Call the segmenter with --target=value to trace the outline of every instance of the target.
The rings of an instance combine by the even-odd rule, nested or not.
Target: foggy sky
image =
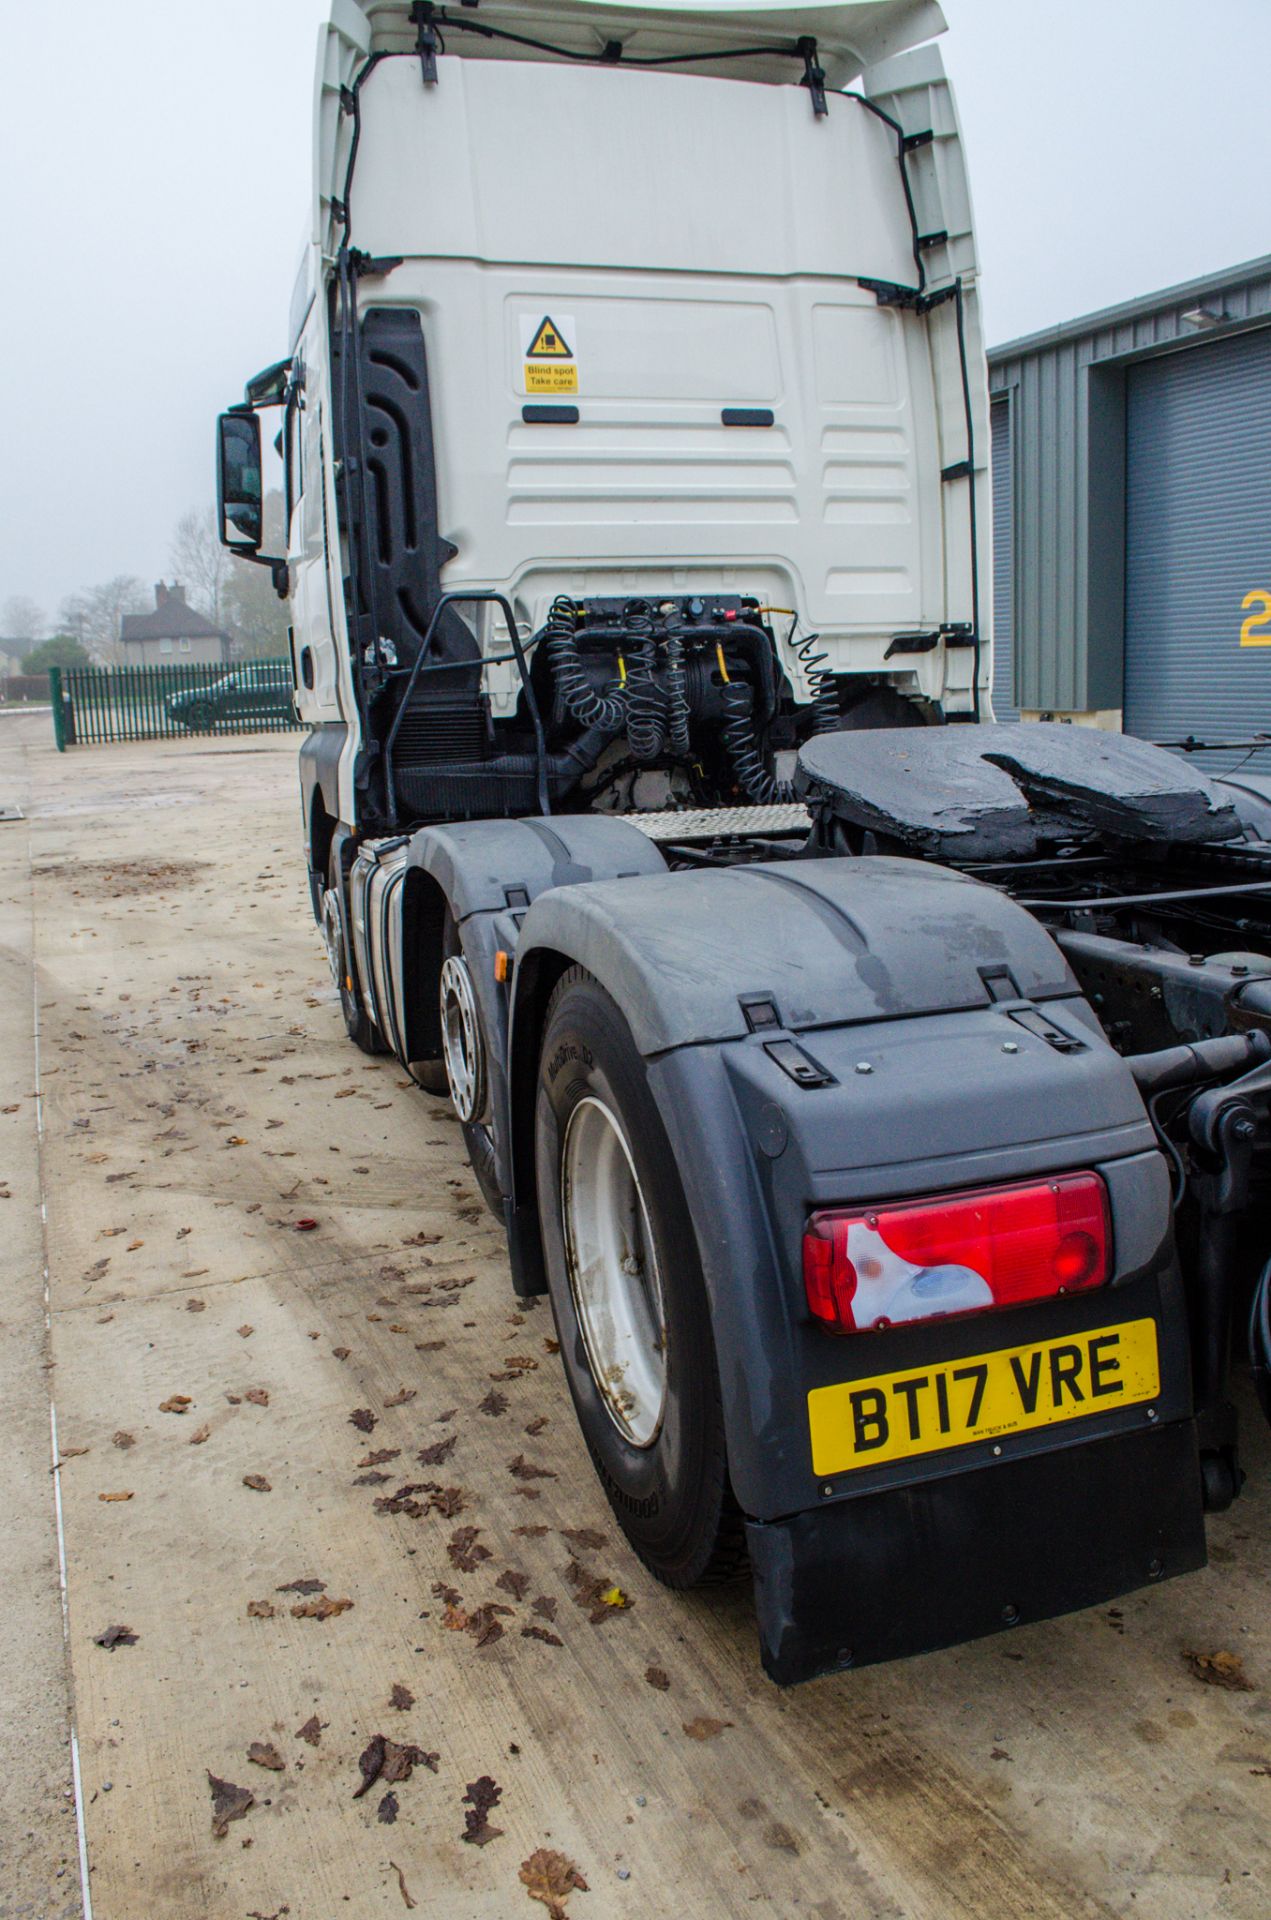
[[[5,425],[0,503],[0,596],[33,595],[51,617],[64,594],[122,572],[150,583],[168,573],[170,532],[183,511],[212,501],[212,418],[253,372],[285,353],[288,302],[308,210],[313,45],[326,0],[0,0],[7,86],[0,124],[8,247],[0,326]],[[956,86],[972,172],[989,340],[994,343],[1271,251],[1266,76],[1271,70],[1271,3],[1254,0],[946,0],[945,60]]]

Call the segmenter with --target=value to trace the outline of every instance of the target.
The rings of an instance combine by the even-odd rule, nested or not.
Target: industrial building
[[[1159,741],[1243,741],[1271,729],[1271,256],[1011,342],[989,353],[994,513],[995,708],[1000,718],[1068,717]],[[1224,754],[1199,758],[1216,768],[1232,763]]]

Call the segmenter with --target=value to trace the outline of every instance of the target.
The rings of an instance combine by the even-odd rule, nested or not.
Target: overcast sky
[[[244,377],[284,353],[288,303],[308,203],[313,43],[325,0],[0,0],[10,53],[0,134],[6,195],[6,292],[0,310],[5,432],[0,504],[0,598],[30,594],[52,614],[65,594],[123,572],[154,580],[167,572],[171,528],[186,508],[211,504],[213,414],[240,394]],[[993,343],[1271,251],[1268,181],[1270,0],[946,0],[945,60],[957,86],[975,193],[989,337]]]

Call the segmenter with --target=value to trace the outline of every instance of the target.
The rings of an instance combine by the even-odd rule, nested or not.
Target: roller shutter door
[[[1019,720],[1014,698],[1013,493],[1012,442],[1010,427],[1010,402],[1004,398],[991,402],[991,441],[993,594],[992,599],[994,653],[992,695],[995,717],[1000,721]]]
[[[1199,346],[1130,368],[1127,378],[1126,594],[1124,724],[1127,732],[1162,742],[1194,738],[1239,740],[1271,728],[1271,617],[1271,559],[1271,331]],[[1217,769],[1231,761],[1225,754],[1209,762]]]

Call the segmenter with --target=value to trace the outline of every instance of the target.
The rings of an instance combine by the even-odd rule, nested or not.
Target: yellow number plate
[[[999,1350],[813,1390],[807,1395],[814,1470],[818,1478],[1078,1419],[1154,1399],[1160,1391],[1156,1328],[1151,1318],[1100,1328],[1064,1339]]]

